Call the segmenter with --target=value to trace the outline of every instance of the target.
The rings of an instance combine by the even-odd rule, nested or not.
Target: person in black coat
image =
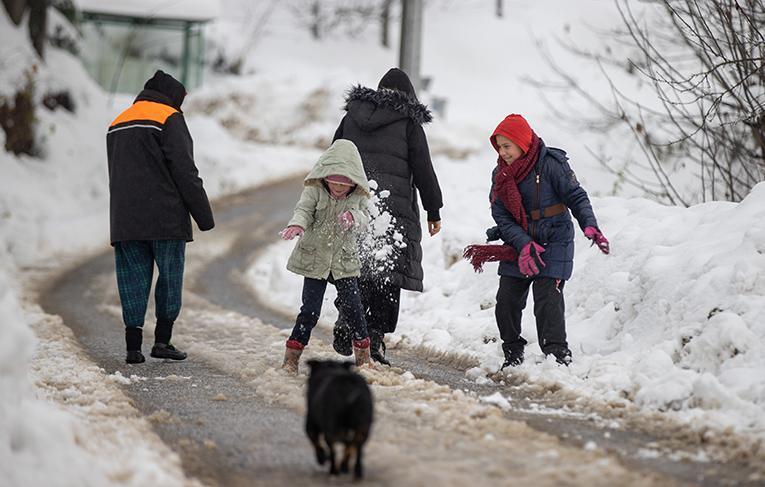
[[[192,241],[191,215],[202,231],[214,228],[213,213],[194,162],[192,140],[181,111],[181,105],[186,95],[185,86],[159,69],[147,82],[133,104],[113,121],[107,132],[107,150],[109,174],[111,243],[114,247],[117,279],[125,329],[128,363],[142,363],[145,359],[141,352],[142,332],[152,281],[155,262],[158,269],[158,278],[155,291],[157,323],[151,357],[181,360],[187,356],[170,343],[173,325],[180,312],[186,241]]]
[[[443,205],[441,190],[431,160],[426,136],[422,126],[433,119],[427,107],[418,101],[409,77],[400,69],[392,68],[381,78],[377,90],[361,86],[353,87],[348,94],[345,108],[347,112],[336,131],[334,138],[350,139],[359,149],[368,179],[376,183],[376,191],[383,202],[384,210],[392,215],[394,230],[386,233],[386,246],[395,250],[382,267],[372,256],[362,260],[362,271],[359,283],[371,341],[371,357],[379,362],[389,364],[385,356],[384,334],[394,332],[398,321],[400,294],[401,289],[423,291],[422,249],[421,244],[422,233],[417,193],[427,214],[428,230],[432,237],[441,230],[440,210]],[[341,354],[350,355],[350,333],[345,318],[341,314],[335,327],[334,347]],[[396,231],[404,238],[401,242],[394,241]]]

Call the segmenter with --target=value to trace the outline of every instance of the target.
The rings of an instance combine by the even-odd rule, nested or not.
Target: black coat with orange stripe
[[[111,243],[130,240],[157,240],[180,239],[190,242],[193,238],[190,216],[194,218],[200,230],[208,230],[214,227],[213,213],[193,158],[193,143],[182,113],[172,106],[171,98],[157,91],[145,89],[139,95],[133,105],[116,118],[107,132],[107,147],[109,174]]]
[[[367,177],[377,183],[376,194],[389,190],[390,195],[381,199],[385,207],[395,219],[395,228],[402,234],[405,245],[394,254],[392,266],[378,266],[366,259],[362,259],[361,279],[389,283],[400,288],[416,291],[423,291],[422,249],[421,245],[422,231],[419,209],[418,191],[429,221],[440,221],[440,210],[442,206],[442,193],[431,161],[428,144],[422,124],[430,122],[432,118],[428,109],[417,100],[413,92],[385,89],[374,90],[366,87],[357,86],[348,93],[346,108],[347,112],[335,134],[335,140],[341,138],[353,141],[359,150]]]

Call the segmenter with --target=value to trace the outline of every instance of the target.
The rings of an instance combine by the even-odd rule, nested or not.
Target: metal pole
[[[191,22],[186,22],[184,26],[183,38],[183,42],[181,74],[181,83],[188,88],[188,84],[189,78],[191,46],[190,47],[191,37]]]
[[[421,50],[421,41],[423,10],[423,0],[402,0],[402,14],[399,61],[399,67],[408,74],[413,85],[418,92],[422,88],[420,68]]]
[[[201,86],[204,81],[204,70],[206,49],[205,48],[205,40],[204,36],[206,25],[204,24],[199,25],[197,44],[198,55],[197,76],[196,85]]]

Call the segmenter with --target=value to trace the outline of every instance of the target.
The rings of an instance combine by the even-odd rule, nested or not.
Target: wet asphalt
[[[41,295],[41,304],[46,312],[61,315],[92,360],[109,373],[137,374],[148,379],[121,386],[138,410],[150,419],[158,435],[180,455],[185,473],[209,485],[293,485],[326,483],[326,475],[314,463],[312,452],[302,430],[303,418],[289,410],[266,403],[252,385],[199,360],[175,362],[150,359],[139,366],[127,365],[115,345],[124,341],[121,322],[98,311],[105,299],[116,300],[115,292],[107,295],[101,283],[114,272],[113,255],[109,250],[60,275]],[[513,409],[505,413],[510,419],[525,421],[533,428],[559,437],[564,443],[580,447],[592,441],[631,469],[660,473],[689,485],[763,485],[749,479],[756,468],[744,462],[692,462],[661,457],[649,458],[638,453],[644,448],[676,450],[682,446],[695,453],[701,445],[679,444],[672,434],[663,435],[660,427],[609,428],[604,414],[569,414],[572,408],[551,391],[541,393],[522,385],[479,384],[464,377],[470,361],[458,363],[402,347],[388,351],[388,356],[395,366],[412,372],[417,377],[484,396],[500,391],[512,397]],[[288,221],[300,190],[301,179],[292,179],[221,199],[215,204],[216,232],[230,232],[234,242],[228,251],[207,263],[185,287],[213,304],[285,329],[292,327],[292,317],[261,303],[244,282],[243,273],[265,248],[277,238],[277,231]],[[547,414],[531,412],[533,405],[545,407]],[[182,380],[151,380],[173,374]],[[314,335],[325,340],[330,338],[319,328]],[[550,409],[563,411],[561,415],[549,414]]]

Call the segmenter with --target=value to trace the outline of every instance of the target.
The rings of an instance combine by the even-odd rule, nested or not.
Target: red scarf
[[[518,224],[522,227],[524,231],[528,231],[527,215],[522,203],[522,197],[517,185],[528,175],[536,163],[539,156],[540,140],[536,134],[532,132],[532,139],[528,151],[520,158],[507,165],[500,156],[497,162],[499,168],[495,174],[490,199],[492,203],[498,198]],[[518,255],[515,249],[510,245],[504,244],[502,245],[471,245],[465,248],[462,256],[470,261],[476,272],[481,272],[484,263],[498,261],[516,261]]]

